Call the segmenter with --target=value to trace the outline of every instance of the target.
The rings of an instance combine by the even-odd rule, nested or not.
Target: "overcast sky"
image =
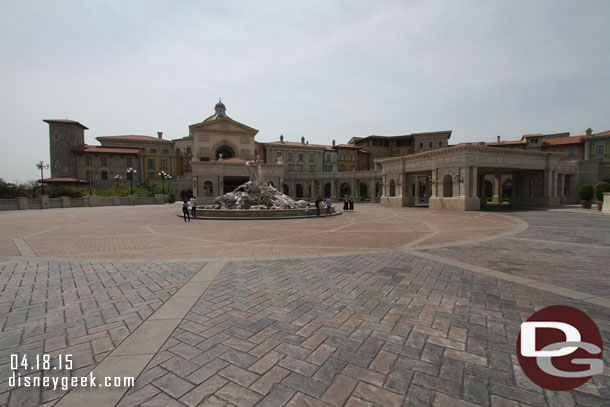
[[[211,115],[220,95],[230,117],[259,130],[256,140],[299,140],[303,136],[312,143],[343,143],[355,136],[404,134],[452,129],[451,143],[520,138],[522,134],[564,132],[581,135],[588,126],[596,132],[610,130],[610,1],[498,1],[289,1],[14,1],[3,1],[0,6],[0,177],[13,182],[40,178],[34,163],[49,159],[48,125],[42,119],[73,119],[87,126],[86,143],[97,145],[97,136],[131,134],[155,135],[158,130],[171,139],[187,136],[189,126]]]

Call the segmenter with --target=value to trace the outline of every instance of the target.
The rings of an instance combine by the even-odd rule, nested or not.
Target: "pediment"
[[[232,133],[244,133],[250,135],[255,135],[259,131],[246,125],[238,122],[228,117],[223,117],[214,120],[204,121],[200,123],[189,126],[190,130],[207,131],[212,131]]]

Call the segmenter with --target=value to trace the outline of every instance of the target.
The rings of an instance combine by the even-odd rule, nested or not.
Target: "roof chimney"
[[[284,143],[284,137],[282,133],[280,136],[280,143]]]
[[[498,135],[497,138],[497,143],[500,143],[501,136]]]
[[[332,146],[335,147],[335,140],[332,140]]]
[[[301,143],[304,144],[305,144],[305,140],[304,136],[302,137],[301,138]]]
[[[161,138],[162,140],[163,132],[157,132],[158,137],[160,140]]]
[[[589,136],[593,135],[592,134],[592,129],[590,128],[589,127],[586,131],[586,135]]]

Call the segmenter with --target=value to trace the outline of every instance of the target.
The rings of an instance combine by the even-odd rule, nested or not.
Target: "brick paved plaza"
[[[0,213],[0,405],[19,406],[256,406],[601,406],[610,404],[610,368],[572,392],[551,392],[534,385],[521,371],[514,351],[520,323],[538,309],[553,304],[572,305],[588,313],[600,328],[606,347],[610,342],[610,217],[591,212],[567,210],[464,212],[434,211],[423,208],[392,208],[363,203],[352,213],[329,218],[235,221],[194,220],[187,224],[177,216],[180,206],[82,208]],[[10,354],[74,355],[72,371],[32,369],[21,372],[30,376],[85,376],[90,373],[138,377],[132,389],[55,390],[9,386]],[[603,363],[610,365],[607,351]]]

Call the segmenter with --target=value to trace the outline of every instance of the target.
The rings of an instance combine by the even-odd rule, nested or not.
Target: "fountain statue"
[[[249,181],[239,186],[233,191],[217,197],[213,204],[203,207],[206,209],[236,209],[247,210],[284,209],[301,209],[306,207],[308,203],[303,200],[296,201],[282,193],[272,186],[264,182],[264,176],[261,160],[250,160],[245,164],[249,174]]]

